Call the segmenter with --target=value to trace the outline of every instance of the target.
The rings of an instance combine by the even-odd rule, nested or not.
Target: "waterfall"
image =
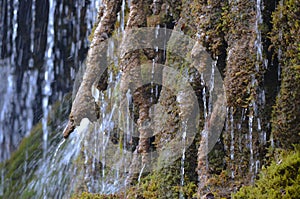
[[[49,98],[52,94],[51,84],[54,79],[54,51],[53,53],[54,47],[54,14],[56,5],[54,0],[50,0],[49,11],[49,15],[47,31],[47,46],[45,54],[45,59],[46,61],[45,65],[44,82],[42,93],[43,93],[43,99],[42,103],[43,113],[42,123],[43,127],[43,142],[44,140],[43,147],[44,151],[48,150],[47,149],[48,133],[48,122],[49,102]]]
[[[47,126],[50,106],[57,100],[61,100],[66,93],[70,92],[72,83],[75,77],[75,73],[85,57],[87,50],[89,44],[87,38],[91,30],[96,19],[97,13],[101,0],[94,0],[87,2],[74,2],[78,6],[76,10],[72,10],[70,3],[53,0],[44,2],[33,0],[26,1],[8,0],[3,0],[0,5],[0,71],[3,77],[0,81],[0,89],[1,93],[0,106],[1,113],[0,134],[0,162],[10,157],[11,152],[17,149],[22,138],[28,136],[36,123],[42,121],[44,130],[44,146],[46,150],[49,134]],[[86,25],[86,29],[82,29],[83,25]]]
[[[63,100],[63,96],[71,90],[71,85],[75,78],[74,74],[85,57],[89,43],[87,38],[96,19],[97,13],[101,0],[95,0],[88,2],[77,2],[77,10],[72,10],[68,2],[62,2],[55,0],[45,2],[33,0],[29,1],[5,0],[0,2],[0,72],[2,76],[0,83],[1,96],[0,101],[0,162],[9,158],[12,151],[17,149],[21,140],[30,134],[35,123],[41,122],[44,132],[41,136],[43,147],[32,154],[27,151],[31,146],[25,146],[23,161],[15,172],[23,172],[18,183],[22,183],[16,192],[10,192],[12,199],[18,194],[22,195],[28,193],[28,189],[33,191],[37,194],[32,198],[53,198],[72,195],[65,190],[69,187],[71,191],[75,189],[69,182],[73,177],[77,183],[84,172],[68,163],[79,157],[81,137],[73,137],[70,144],[62,140],[61,133],[65,123],[60,121],[55,128],[49,126],[52,104],[57,100]],[[0,197],[6,192],[11,182],[15,183],[14,179],[6,179],[7,171],[0,169]],[[33,175],[39,176],[39,179],[33,180]],[[40,160],[41,150],[44,158]],[[53,131],[58,133],[53,137]],[[82,28],[85,24],[87,29]]]

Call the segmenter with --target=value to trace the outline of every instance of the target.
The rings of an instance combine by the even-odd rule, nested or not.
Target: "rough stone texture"
[[[106,82],[100,82],[98,81],[107,79],[100,76],[102,75],[106,75],[105,73],[107,66],[106,54],[107,50],[107,39],[112,33],[114,29],[114,25],[117,19],[117,13],[119,12],[121,5],[121,0],[111,1],[108,0],[103,2],[105,6],[103,13],[95,31],[94,35],[88,54],[86,66],[86,70],[76,96],[74,102],[73,102],[68,124],[63,133],[66,139],[76,126],[78,126],[83,118],[87,118],[91,121],[95,121],[97,118],[96,106],[95,101],[92,95],[92,86],[101,87],[101,85],[106,84]]]
[[[272,42],[276,49],[277,54],[280,50],[281,56],[279,61],[281,68],[281,88],[274,107],[272,121],[272,132],[277,143],[280,147],[288,149],[293,148],[293,144],[298,144],[300,140],[300,127],[299,123],[300,119],[300,45],[299,47],[300,39],[300,30],[299,25],[300,17],[300,1],[290,0],[288,1],[284,1],[276,10],[273,15],[273,21],[274,27],[272,33]]]
[[[127,52],[127,49],[123,47],[120,48],[126,52],[121,52],[121,65],[122,75],[120,85],[120,87],[122,98],[126,99],[126,93],[130,90],[133,95],[133,102],[136,108],[138,108],[138,117],[137,124],[139,135],[139,141],[136,150],[133,155],[134,156],[131,165],[127,180],[127,183],[131,183],[135,179],[135,175],[138,171],[137,165],[142,164],[142,166],[148,166],[149,157],[148,156],[149,148],[150,144],[149,139],[149,134],[151,133],[151,129],[144,126],[149,119],[149,99],[146,98],[142,83],[141,70],[141,57],[143,54],[141,49],[134,50]],[[129,30],[134,28],[145,27],[146,23],[147,12],[149,9],[149,3],[145,0],[139,1],[132,1],[131,3],[129,16],[126,27],[125,32]],[[141,153],[141,163],[137,156]],[[127,46],[126,45],[126,41],[123,45]]]
[[[224,69],[226,65],[226,49],[227,45],[225,38],[226,26],[224,22],[225,18],[227,1],[213,0],[215,1],[194,1],[190,4],[191,10],[191,15],[195,18],[197,31],[197,36],[198,42],[194,47],[192,53],[194,67],[205,74],[204,80],[208,85],[211,72],[208,70],[215,60],[217,68],[222,76],[224,78]],[[205,119],[203,128],[201,131],[201,136],[198,149],[197,158],[197,167],[196,171],[198,175],[198,187],[197,194],[198,198],[203,197],[211,191],[206,187],[210,186],[208,181],[212,176],[216,166],[210,164],[210,157],[207,153],[213,149],[211,149],[212,141],[215,141],[220,136],[219,132],[221,132],[224,124],[219,120],[225,116],[225,101],[224,90],[220,89],[217,91],[217,99],[213,105],[213,112]],[[222,80],[220,76],[216,82],[222,84]],[[224,89],[222,85],[215,85],[215,87]],[[210,88],[206,85],[206,91]],[[222,143],[218,147],[223,148]],[[213,150],[215,152],[216,145]]]
[[[228,44],[227,53],[227,58],[226,75],[224,81],[228,106],[231,107],[228,111],[226,132],[224,134],[224,141],[227,154],[226,160],[230,174],[230,177],[238,182],[235,186],[240,186],[239,183],[246,183],[253,182],[255,172],[255,162],[257,158],[259,144],[259,134],[256,119],[255,106],[257,95],[258,82],[260,82],[261,68],[256,68],[256,56],[257,50],[255,47],[255,41],[257,37],[255,29],[256,11],[256,3],[252,1],[229,2],[229,10],[228,19],[229,29],[226,38]]]
[[[227,53],[227,57],[226,76],[224,80],[226,91],[228,103],[229,106],[238,107],[247,107],[249,103],[256,93],[256,85],[252,85],[252,78],[258,78],[259,73],[255,68],[256,55],[255,42],[256,37],[255,28],[255,3],[251,1],[245,1],[241,2],[232,2],[229,4],[230,8],[228,17],[229,19],[229,30],[226,38],[228,45]]]

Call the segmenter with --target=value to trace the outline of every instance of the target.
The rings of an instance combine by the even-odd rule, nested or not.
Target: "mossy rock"
[[[274,106],[272,118],[272,131],[274,138],[280,142],[280,147],[287,148],[292,148],[292,144],[297,144],[300,140],[299,132],[300,132],[299,120],[300,116],[300,86],[299,88],[300,80],[300,50],[299,46],[300,40],[300,28],[299,21],[300,5],[299,1],[293,0],[283,1],[283,4],[278,6],[272,17],[273,29],[271,33],[271,40],[277,52],[280,50],[282,53],[280,60],[279,60],[282,72],[282,78],[280,91],[276,101],[276,105]]]
[[[83,193],[79,195],[75,195],[70,198],[73,199],[116,199],[123,198],[125,197],[121,194],[114,194],[106,195],[96,194],[85,192],[83,192]]]
[[[292,198],[299,198],[300,192],[300,146],[298,145],[294,151],[286,152],[282,152],[279,158],[272,162],[270,166],[262,170],[259,180],[257,180],[254,186],[246,186],[241,188],[237,193],[233,195],[233,198],[246,199],[255,199],[259,198],[263,199]]]

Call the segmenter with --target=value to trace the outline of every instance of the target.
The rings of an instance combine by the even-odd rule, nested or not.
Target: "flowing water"
[[[0,90],[1,94],[0,103],[1,116],[0,131],[0,162],[10,157],[11,152],[17,148],[23,137],[28,136],[34,124],[41,120],[43,124],[43,131],[44,149],[47,149],[49,133],[47,126],[47,119],[49,115],[49,109],[54,102],[62,99],[65,94],[71,91],[74,78],[74,72],[78,70],[80,63],[85,59],[88,46],[87,38],[97,17],[97,11],[102,0],[93,0],[88,2],[82,1],[76,1],[72,3],[55,0],[45,0],[41,1],[31,0],[26,1],[10,0],[3,0],[0,4],[0,69],[2,76],[0,83]],[[72,9],[75,5],[76,9]]]

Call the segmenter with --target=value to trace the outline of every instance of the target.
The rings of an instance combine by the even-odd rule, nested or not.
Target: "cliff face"
[[[299,143],[300,101],[300,69],[299,65],[300,19],[299,2],[295,0],[268,2],[270,1],[223,1],[219,0],[205,1],[184,0],[180,1],[165,0],[133,0],[129,2],[113,1],[103,1],[103,6],[99,14],[99,21],[95,26],[87,60],[87,68],[71,109],[68,126],[65,130],[65,138],[75,129],[74,136],[85,137],[80,142],[81,155],[73,165],[85,168],[74,189],[77,194],[84,191],[108,193],[105,190],[114,177],[115,195],[101,195],[100,197],[155,198],[207,198],[212,197],[229,198],[243,186],[254,184],[263,166],[268,166],[272,160],[278,161],[278,150],[293,150],[293,145]],[[79,124],[85,116],[91,121],[83,131]],[[93,184],[86,179],[100,180],[103,185]],[[244,188],[243,197],[251,192]],[[296,160],[292,164],[294,169],[298,169]],[[94,145],[85,145],[90,141]],[[277,167],[272,163],[271,169]]]

